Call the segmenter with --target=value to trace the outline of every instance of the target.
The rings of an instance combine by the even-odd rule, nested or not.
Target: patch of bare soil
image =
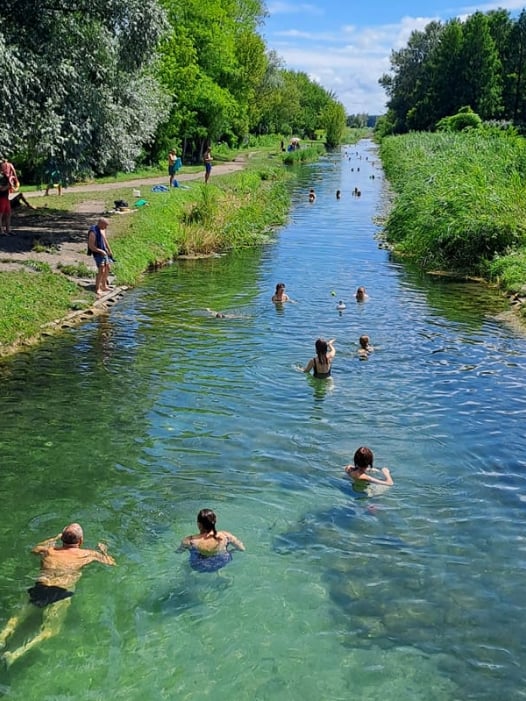
[[[104,205],[102,201],[83,202],[76,212],[51,211],[46,208],[29,209],[21,207],[13,211],[11,225],[13,236],[0,236],[0,271],[28,268],[24,264],[31,260],[48,264],[55,271],[59,263],[75,265],[87,262],[86,250],[87,232],[94,219],[103,213]]]

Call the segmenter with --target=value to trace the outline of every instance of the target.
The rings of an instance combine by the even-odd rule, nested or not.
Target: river
[[[0,364],[0,504],[0,626],[21,606],[39,567],[30,547],[76,520],[84,526],[87,547],[105,541],[118,563],[115,569],[94,564],[84,571],[61,631],[0,673],[0,694],[17,701],[76,700],[349,701],[524,700],[526,657],[523,628],[525,555],[526,341],[499,318],[507,303],[498,294],[476,284],[431,277],[394,259],[375,238],[389,197],[373,144],[366,141],[304,168],[295,186],[290,220],[269,246],[201,261],[182,261],[148,277],[105,315]],[[203,506],[216,510],[219,526],[242,538],[247,548],[216,574],[191,570],[187,553],[175,552],[182,537],[196,531],[196,514]],[[395,484],[366,495],[355,492],[342,470],[361,444],[374,450],[376,466],[389,465]],[[319,336],[337,338],[332,380],[320,381],[301,373]],[[10,651],[38,629],[40,610],[7,642]],[[269,300],[279,280],[295,303],[276,307]],[[365,362],[357,356],[358,337],[368,333],[375,350]],[[353,292],[363,284],[368,300],[357,305]],[[318,193],[314,204],[307,199],[310,186]]]

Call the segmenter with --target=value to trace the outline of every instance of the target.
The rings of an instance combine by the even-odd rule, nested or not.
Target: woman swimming
[[[285,283],[281,282],[276,285],[276,289],[274,294],[270,300],[275,303],[279,303],[291,301],[287,294],[285,292]]]
[[[198,534],[188,536],[183,539],[180,546],[179,550],[190,549],[190,566],[195,570],[203,572],[211,572],[219,570],[227,564],[232,558],[231,552],[227,549],[230,544],[237,550],[244,551],[246,546],[232,534],[226,531],[216,531],[216,515],[211,509],[202,509],[197,516]]]
[[[315,378],[324,379],[331,377],[331,365],[336,352],[333,345],[334,343],[334,339],[327,341],[320,338],[315,341],[316,357],[311,358],[303,370],[303,372],[308,373],[313,369]]]

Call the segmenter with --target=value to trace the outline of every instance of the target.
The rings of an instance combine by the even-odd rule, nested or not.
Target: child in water
[[[311,188],[309,192],[309,202],[314,202],[316,198],[316,196],[315,192],[313,188]]]
[[[374,456],[371,450],[367,447],[359,447],[354,454],[354,464],[345,466],[345,471],[351,478],[356,486],[363,488],[367,486],[365,482],[387,486],[392,486],[394,483],[389,468],[384,467],[380,470],[386,479],[384,480],[371,476],[370,472],[374,470],[373,465]]]
[[[369,342],[369,338],[366,334],[359,337],[359,345],[358,354],[361,359],[366,359],[371,352],[375,349],[371,346]]]
[[[287,294],[285,292],[285,287],[286,289],[285,283],[280,282],[276,285],[276,289],[271,299],[272,302],[277,303],[287,302],[291,301]]]

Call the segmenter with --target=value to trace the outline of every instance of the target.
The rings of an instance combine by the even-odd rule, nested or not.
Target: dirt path
[[[93,262],[85,254],[86,248],[87,230],[97,217],[105,212],[105,201],[95,194],[130,187],[130,200],[133,200],[133,190],[140,190],[143,197],[151,191],[151,187],[157,184],[168,185],[168,175],[160,177],[130,180],[125,182],[71,186],[66,192],[94,193],[92,198],[88,197],[71,212],[63,212],[47,208],[53,206],[54,194],[45,198],[45,203],[40,201],[44,196],[44,191],[24,193],[26,198],[36,207],[31,210],[23,205],[12,211],[12,236],[0,236],[0,272],[24,269],[28,270],[27,261],[34,261],[47,264],[55,271],[59,265],[76,265],[83,263],[91,267]],[[241,170],[244,166],[244,158],[238,161],[214,165],[211,176],[231,173]],[[204,182],[203,171],[195,173],[178,173],[177,180],[181,182],[194,180]],[[82,286],[91,287],[94,282],[91,278],[75,280]]]

